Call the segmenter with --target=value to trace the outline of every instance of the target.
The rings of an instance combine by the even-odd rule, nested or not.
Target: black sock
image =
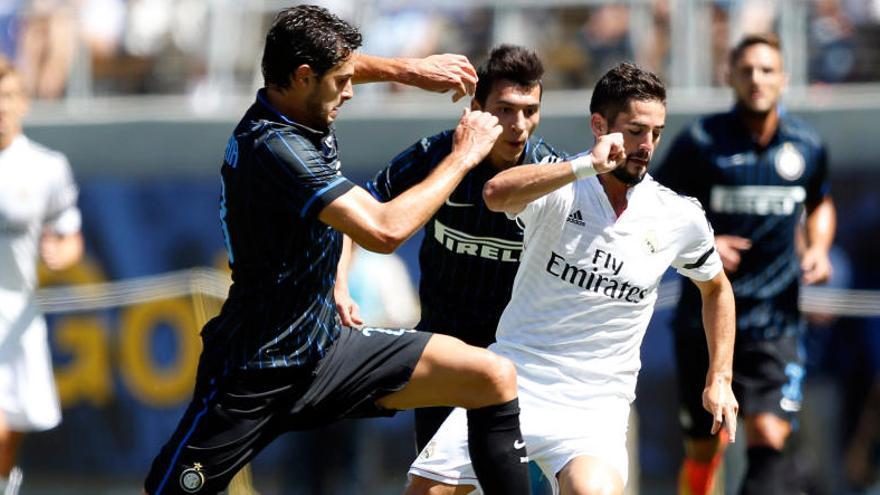
[[[755,446],[747,448],[747,455],[748,467],[741,491],[741,495],[782,495],[791,491],[786,488],[784,466],[784,453],[769,446]]]
[[[474,470],[486,495],[528,495],[530,491],[527,454],[520,430],[518,398],[509,402],[467,411],[469,452]]]

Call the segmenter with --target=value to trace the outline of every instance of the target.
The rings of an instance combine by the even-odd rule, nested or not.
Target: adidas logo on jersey
[[[576,210],[567,217],[566,221],[574,224],[580,226],[585,226],[585,221],[584,223],[583,217],[580,210]]]

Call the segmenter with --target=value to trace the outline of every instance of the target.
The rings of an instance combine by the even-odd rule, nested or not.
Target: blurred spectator
[[[846,82],[854,70],[856,61],[855,48],[855,33],[851,19],[844,11],[839,0],[816,0],[813,18],[810,23],[810,54],[809,73],[811,82],[828,83],[835,83]]]
[[[21,24],[18,42],[17,61],[26,92],[35,98],[48,99],[56,99],[63,95],[77,45],[77,2],[73,0],[26,0],[20,7],[19,15]]]

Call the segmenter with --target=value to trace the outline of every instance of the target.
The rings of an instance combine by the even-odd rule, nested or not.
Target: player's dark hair
[[[593,91],[590,104],[590,113],[600,113],[609,123],[614,121],[619,113],[627,108],[631,100],[646,101],[657,101],[666,105],[666,90],[664,85],[657,75],[628,62],[623,62],[606,72],[598,82]]]
[[[264,84],[284,88],[289,87],[291,76],[300,65],[307,64],[320,78],[326,72],[349,57],[362,43],[362,36],[358,29],[323,8],[312,5],[301,5],[283,10],[277,14],[267,34],[262,60],[262,69]]]
[[[544,73],[543,64],[534,51],[524,47],[510,44],[502,44],[492,49],[489,56],[477,69],[478,82],[476,86],[474,98],[481,106],[485,105],[487,99],[496,81],[505,80],[524,88],[530,88],[536,85],[541,85],[541,78]]]
[[[745,36],[730,52],[728,62],[730,67],[734,67],[736,63],[741,57],[746,49],[754,45],[762,44],[767,45],[779,52],[781,52],[781,44],[779,38],[773,33],[758,33]]]

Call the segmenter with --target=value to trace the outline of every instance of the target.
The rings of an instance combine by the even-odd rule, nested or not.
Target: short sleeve
[[[451,131],[447,131],[432,137],[422,139],[408,148],[392,159],[388,166],[381,170],[364,186],[378,201],[386,202],[396,197],[414,185],[424,180],[431,172],[451,151]]]
[[[680,274],[694,280],[703,281],[710,280],[720,273],[723,267],[715,246],[714,234],[711,227],[702,210],[698,208],[698,211],[691,214],[689,223],[684,226],[684,236],[682,248],[672,264]]]
[[[47,227],[55,233],[61,235],[68,235],[78,233],[81,228],[81,214],[77,206],[78,190],[69,164],[66,158],[61,154],[57,155],[58,164],[55,175],[50,183],[48,203],[44,222]]]
[[[270,131],[263,140],[257,142],[255,151],[265,179],[281,190],[282,196],[300,218],[317,218],[321,211],[334,200],[353,188],[354,184],[342,175],[339,169],[340,164],[334,153],[328,157],[322,150],[318,150],[312,142],[301,135],[291,132]]]

